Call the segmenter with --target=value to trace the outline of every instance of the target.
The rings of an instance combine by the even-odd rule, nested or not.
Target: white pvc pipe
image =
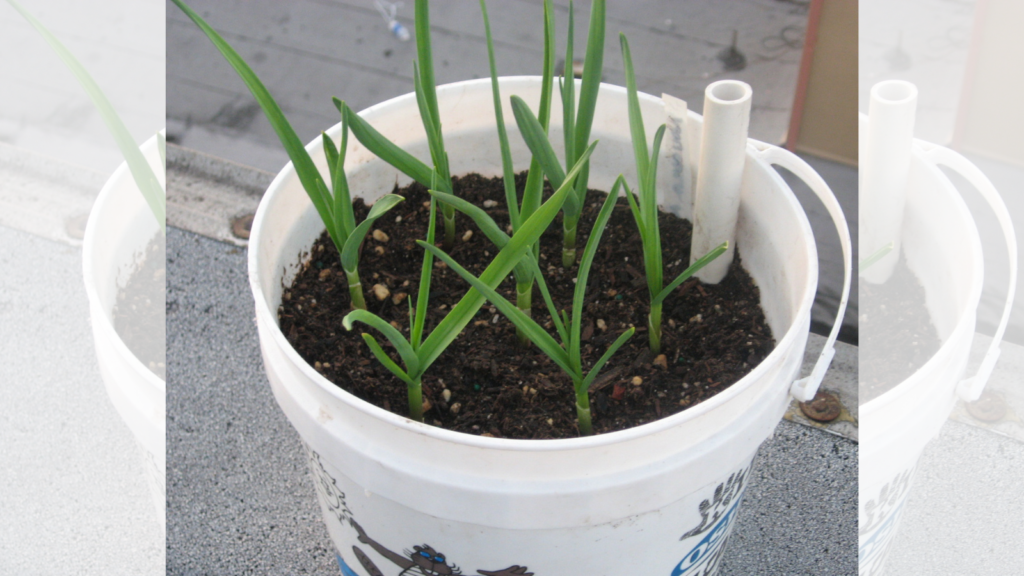
[[[871,88],[867,132],[862,160],[864,164],[859,197],[860,257],[865,259],[892,241],[894,249],[860,275],[871,283],[880,284],[888,280],[899,258],[901,246],[901,234],[911,156],[917,99],[917,88],[912,83],[900,80],[891,80],[878,83]]]
[[[729,242],[728,250],[697,273],[697,277],[708,283],[718,283],[724,278],[734,257],[740,190],[742,184],[752,96],[752,89],[747,83],[734,80],[723,80],[710,84],[705,91],[704,116],[701,150],[694,201],[694,225],[690,259],[692,263],[725,241]]]

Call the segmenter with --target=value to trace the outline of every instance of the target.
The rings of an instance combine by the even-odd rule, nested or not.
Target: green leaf
[[[560,187],[565,179],[565,174],[562,167],[557,158],[545,131],[526,103],[520,97],[513,95],[511,101],[514,114],[517,124],[524,139],[534,156],[538,161],[554,188]]]
[[[663,124],[657,129],[652,148],[650,160],[648,164],[648,171],[645,184],[642,188],[642,194],[647,195],[647,201],[645,219],[650,227],[657,227],[657,201],[656,190],[657,168],[659,154],[664,135],[667,126]]]
[[[676,288],[702,268],[725,252],[728,248],[728,242],[724,242],[696,261],[685,270],[674,280],[652,299],[652,306],[660,304]]]
[[[344,168],[348,143],[348,123],[342,114],[342,133],[335,173],[332,177],[332,188],[334,195],[335,206],[334,213],[338,230],[342,232],[346,239],[354,230],[356,226],[354,213],[346,174]]]
[[[435,168],[442,173],[445,162],[445,153],[439,123],[434,120],[421,79],[420,72],[416,62],[414,62],[414,92],[424,128],[427,135],[428,145]]]
[[[332,238],[337,236],[331,212],[329,197],[325,198],[317,183],[319,172],[301,142],[274,99],[256,75],[235,50],[209,25],[181,0],[171,0],[202,30],[235,70],[254,96],[280,140],[294,166],[299,179],[325,224]]]
[[[375,202],[371,208],[365,220],[356,227],[352,234],[348,237],[343,246],[340,257],[342,265],[346,272],[354,271],[358,268],[359,247],[368,232],[375,221],[404,199],[401,195],[387,194]]]
[[[396,145],[381,134],[360,116],[353,111],[342,101],[335,99],[335,103],[340,109],[352,132],[356,137],[369,151],[414,180],[425,186],[431,186],[432,168]]]
[[[409,343],[396,328],[378,316],[366,310],[359,309],[349,312],[343,319],[343,326],[348,330],[352,330],[354,322],[361,322],[380,332],[396,349],[406,366],[409,377],[415,379],[422,371],[419,359]]]
[[[603,71],[603,63],[604,43],[606,31],[606,0],[595,0],[592,4],[587,43],[587,50],[585,55],[583,76],[581,84],[578,113],[576,119],[576,138],[575,149],[579,150],[588,145]]]
[[[125,160],[134,180],[162,231],[166,228],[166,195],[163,187],[131,135],[103,92],[81,63],[64,47],[62,43],[37,20],[14,0],[8,0],[12,7],[20,13],[38,32],[72,73],[92,101]],[[161,157],[165,154],[161,146]]]
[[[649,152],[647,147],[646,136],[638,98],[635,76],[629,46],[625,34],[620,33],[620,42],[624,64],[626,78],[628,115],[632,141],[637,169],[640,189],[641,205],[644,209],[645,216],[648,212],[644,190],[649,171]]]
[[[860,261],[858,266],[859,274],[863,274],[868,269],[884,257],[895,248],[894,242],[890,242],[883,246],[866,258]]]
[[[564,82],[561,91],[563,107],[563,135],[566,163],[575,163],[575,77],[573,73],[574,47],[574,5],[570,0],[567,39],[563,77]]]
[[[594,258],[601,238],[614,209],[622,182],[618,179],[608,195],[598,215],[592,228],[579,265],[576,285],[574,290],[570,344],[570,357],[576,360],[577,370],[581,370],[578,365],[580,354],[580,338],[583,307],[587,283]]]
[[[505,246],[510,238],[484,210],[464,199],[448,193],[435,190],[429,190],[430,195],[439,201],[452,207],[470,217],[482,232],[499,250]]]
[[[538,118],[546,134],[549,127],[555,62],[555,24],[553,4],[551,0],[544,0],[544,57],[542,75],[542,84]]]
[[[415,0],[415,30],[417,53],[420,69],[420,76],[422,85],[435,130],[440,133],[441,127],[436,94],[436,87],[433,70],[433,64],[430,31],[429,4],[428,0]]]
[[[388,356],[374,337],[367,333],[363,333],[362,337],[369,347],[374,355],[383,366],[408,385],[413,386],[414,382],[405,371],[404,371]]]
[[[514,179],[515,175],[507,132],[504,121],[492,36],[485,0],[480,0],[480,5],[483,17],[485,29],[491,78],[493,102],[502,160],[503,180],[507,205],[513,230],[517,230],[520,224],[520,214]]]
[[[569,374],[573,373],[565,351],[539,324],[517,307],[469,272],[447,254],[438,248],[421,241],[417,241],[419,245],[429,251],[442,260],[488,300],[494,304],[502,313],[536,345]]]
[[[637,204],[632,191],[626,187],[624,178],[621,173],[617,181],[621,180],[626,190],[626,197],[638,228],[640,232],[642,242],[645,246],[647,243],[646,234],[647,228],[645,224],[644,217],[641,209]]]
[[[605,352],[582,381],[577,391],[578,394],[588,390],[590,386],[596,378],[600,371],[611,358],[617,350],[629,340],[635,332],[635,327],[630,327],[627,331],[620,335],[617,339]]]
[[[433,255],[426,251],[422,264],[415,315],[411,336],[411,343],[418,354],[422,341],[422,336],[424,329],[429,296],[433,263]],[[431,197],[427,238],[427,243],[434,244],[436,236],[436,200]],[[435,171],[435,185],[437,179]]]

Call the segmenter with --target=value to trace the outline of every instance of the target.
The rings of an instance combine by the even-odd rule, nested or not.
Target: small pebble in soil
[[[473,231],[471,230],[467,230],[462,237],[462,242],[467,242],[471,239],[473,235]]]
[[[400,326],[397,321],[391,321],[390,324],[393,327],[397,329],[400,329]]]
[[[596,321],[596,325],[599,330],[603,332],[607,330],[607,326],[606,322],[602,319],[599,319]]]
[[[554,421],[553,418],[549,418],[548,420],[547,418],[547,423],[549,426],[553,426],[554,425]]]
[[[451,398],[452,392],[448,389],[444,389],[442,393],[442,397],[444,398],[445,402],[449,402]]]
[[[317,361],[314,364],[315,369],[319,371],[320,370],[321,370],[323,366],[322,366],[321,362]]]
[[[700,323],[702,320],[702,314],[698,314],[690,318],[689,322],[694,323]]]
[[[643,381],[642,377],[638,376],[634,376],[631,381],[632,385],[634,386],[638,386],[642,385]]]
[[[384,301],[390,295],[390,291],[385,285],[381,284],[375,284],[373,287],[374,294],[378,301]]]
[[[669,319],[668,322],[669,326],[674,329],[675,327],[676,329],[676,323],[673,319]]]
[[[654,359],[653,364],[662,368],[663,369],[667,369],[668,366],[667,357],[665,354],[660,354]]]
[[[498,205],[497,201],[488,199],[483,202],[483,206],[486,208],[492,208],[497,206]]]
[[[320,282],[325,280],[331,276],[331,270],[329,269],[323,269],[319,274],[319,278]]]
[[[403,218],[400,215],[396,217],[395,220],[396,223],[401,223]]]
[[[385,253],[385,249],[381,246],[375,246],[374,248],[374,252],[379,256],[383,256]]]
[[[404,292],[397,292],[392,297],[392,302],[396,305],[401,303],[408,295]]]
[[[450,408],[450,412],[454,414],[458,414],[462,406],[461,403],[455,402],[457,403],[452,404]]]
[[[331,366],[332,365],[328,362],[323,362],[325,363],[322,363],[323,368],[330,368]]]
[[[372,234],[374,240],[381,242],[389,242],[389,237],[386,233],[379,229],[375,229]]]
[[[424,399],[422,405],[422,412],[426,413],[427,412],[432,408],[432,405],[429,399]]]

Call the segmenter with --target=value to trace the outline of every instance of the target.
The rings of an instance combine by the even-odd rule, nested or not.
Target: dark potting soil
[[[114,328],[129,349],[141,362],[162,379],[166,379],[166,333],[165,329],[166,267],[166,237],[159,230],[145,247],[145,252],[136,256],[136,266],[124,287],[119,290],[113,312]]]
[[[776,344],[760,307],[759,289],[740,265],[738,254],[726,278],[719,285],[707,285],[691,278],[664,302],[662,358],[648,352],[647,313],[648,296],[639,234],[624,196],[619,200],[599,245],[587,288],[582,327],[582,360],[586,371],[631,324],[637,332],[606,365],[591,388],[594,433],[605,433],[640,425],[674,414],[713,396],[741,378],[766,357]],[[465,433],[525,439],[578,437],[572,380],[537,347],[518,347],[515,327],[487,302],[477,316],[423,376],[424,422]],[[350,333],[341,325],[351,300],[335,247],[324,232],[308,254],[296,256],[308,262],[285,292],[279,315],[282,331],[301,356],[331,381],[364,400],[403,416],[408,414],[407,387],[377,362],[359,334],[374,331],[359,323]],[[415,303],[423,252],[414,242],[426,237],[430,198],[421,184],[394,191],[407,198],[375,224],[388,238],[383,242],[368,236],[361,253],[360,268],[368,309],[408,333],[409,297]],[[561,214],[541,238],[541,264],[556,307],[570,310],[577,266],[567,270],[561,267]],[[457,216],[457,240],[450,256],[478,276],[498,252],[467,216]],[[485,209],[503,228],[509,224],[502,181],[471,174],[454,180],[456,194]],[[469,285],[435,258],[425,337],[466,293]],[[666,283],[685,269],[689,260],[691,223],[664,212],[660,216]],[[591,190],[578,228],[577,247],[580,256],[606,193]],[[539,291],[534,289],[532,318],[555,333]],[[515,285],[510,276],[498,290],[514,303]],[[398,356],[384,338],[374,334],[397,362]],[[356,200],[357,221],[364,217],[368,209]],[[373,286],[380,284],[389,294],[379,300]],[[520,194],[525,180],[522,174],[516,179]],[[439,219],[438,241],[444,233]]]
[[[863,404],[879,396],[907,378],[923,365],[938,351],[941,343],[925,304],[926,297],[924,289],[919,280],[907,266],[902,255],[889,280],[880,285],[861,280],[859,284],[861,308],[859,352],[861,360],[859,364],[859,402]]]

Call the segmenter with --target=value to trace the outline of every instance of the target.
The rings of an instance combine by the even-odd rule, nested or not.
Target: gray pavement
[[[889,574],[925,574],[937,576],[1019,574],[1024,564],[1024,522],[1024,501],[1021,497],[1021,479],[1024,475],[1024,444],[963,423],[947,421],[935,440],[927,446],[920,460],[898,533],[891,546],[887,569]]]
[[[143,468],[142,450],[109,401],[97,366],[82,275],[82,250],[0,225],[0,351],[0,506],[0,574],[16,576],[71,574],[94,576],[164,574],[164,546]]]
[[[168,445],[167,574],[338,574],[331,543],[322,522],[298,438],[273,399],[262,366],[246,270],[246,250],[171,227],[168,237],[168,404],[167,437]],[[840,436],[783,420],[772,437],[762,446],[721,574],[731,576],[762,574],[850,575],[856,573],[856,443]]]

